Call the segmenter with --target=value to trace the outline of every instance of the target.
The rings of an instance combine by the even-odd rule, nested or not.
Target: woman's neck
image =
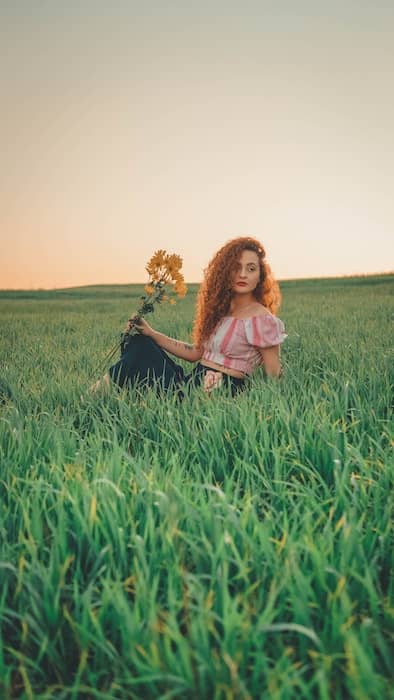
[[[233,312],[241,312],[245,310],[257,302],[255,298],[252,294],[250,297],[245,298],[243,297],[239,299],[236,297],[233,298],[230,304],[230,310],[233,314]]]

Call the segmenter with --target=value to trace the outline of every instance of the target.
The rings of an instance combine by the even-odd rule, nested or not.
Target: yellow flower
[[[171,280],[173,283],[179,281],[183,281],[183,275],[178,271],[174,271],[171,275]]]
[[[176,303],[177,302],[173,299],[170,299],[169,302],[170,305],[175,305]]]
[[[146,267],[148,274],[153,277],[154,280],[156,280],[160,277],[159,272],[160,268],[165,264],[166,254],[164,250],[160,249],[153,254]]]
[[[167,270],[169,274],[173,277],[177,274],[182,266],[182,258],[176,254],[166,255],[165,261],[165,265]]]
[[[151,258],[151,262],[152,262],[158,266],[160,266],[164,264],[166,257],[166,251],[160,249],[156,251],[155,252]]]
[[[151,296],[154,292],[155,291],[153,286],[151,285],[145,285],[145,290],[148,295]]]
[[[177,280],[175,284],[174,289],[178,296],[181,298],[185,297],[187,292],[187,287],[183,280]]]

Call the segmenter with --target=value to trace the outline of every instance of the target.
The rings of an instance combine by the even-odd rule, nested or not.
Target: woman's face
[[[233,274],[232,283],[232,291],[239,294],[251,293],[256,287],[260,279],[260,267],[259,258],[256,252],[249,250],[243,250],[238,261],[237,266]]]

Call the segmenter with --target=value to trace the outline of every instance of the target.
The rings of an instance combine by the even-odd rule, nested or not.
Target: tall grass
[[[282,286],[284,300],[280,315],[290,335],[281,352],[286,376],[279,382],[255,375],[248,390],[234,400],[220,393],[209,399],[197,391],[180,403],[172,395],[159,399],[153,391],[111,392],[110,396],[89,396],[85,391],[136,303],[125,288],[104,288],[0,297],[1,328],[0,483],[0,694],[2,698],[76,699],[183,698],[201,700],[332,698],[380,699],[391,697],[393,634],[392,504],[393,475],[390,388],[392,381],[392,277],[387,278],[286,282]],[[175,308],[160,309],[154,324],[173,336],[189,339],[193,311],[193,293]]]

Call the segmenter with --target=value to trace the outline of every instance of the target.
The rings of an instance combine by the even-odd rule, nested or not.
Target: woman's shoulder
[[[234,312],[229,311],[228,314],[223,317],[225,319],[233,319],[240,321],[244,321],[249,320],[257,316],[272,315],[270,311],[260,303],[256,301],[256,303],[247,308],[243,315],[237,314]]]
[[[265,320],[268,324],[277,322],[281,323],[280,319],[275,315],[266,307],[260,303],[256,301],[254,305],[248,308],[246,316],[232,315],[228,315],[224,316],[222,320],[233,321],[239,321],[244,323],[248,323],[254,320],[254,319],[258,319],[258,322],[264,324]]]
[[[249,316],[247,318],[259,317],[263,317],[265,316],[269,317],[273,317],[273,315],[270,310],[257,301],[256,304],[252,307],[251,308],[251,312]]]
[[[254,319],[258,318],[259,320],[276,318],[271,312],[271,311],[260,303],[256,301],[256,303],[248,309],[247,313],[244,317],[240,317],[240,320],[244,321],[250,321]]]

